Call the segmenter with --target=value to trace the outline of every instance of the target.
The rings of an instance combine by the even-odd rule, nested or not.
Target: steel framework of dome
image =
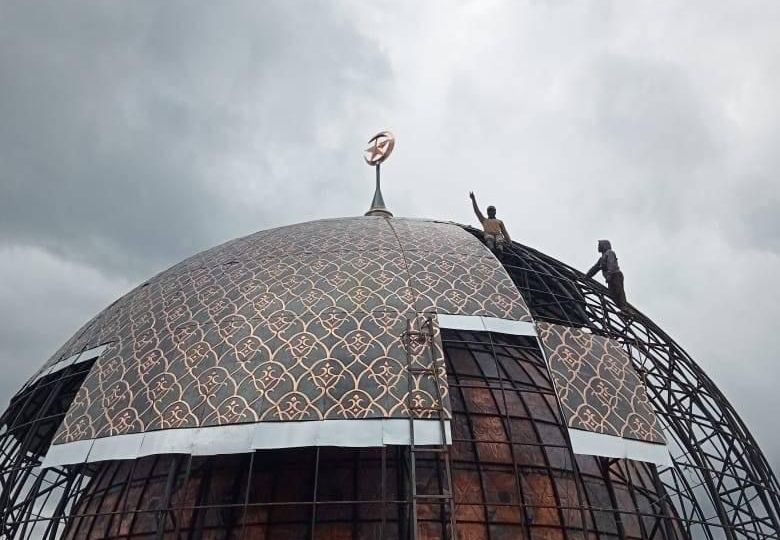
[[[780,498],[777,480],[748,430],[716,386],[670,337],[643,315],[619,313],[604,287],[563,263],[514,242],[499,261],[477,241],[477,230],[448,223],[377,217],[316,222],[258,233],[199,254],[136,288],[82,328],[13,398],[0,420],[0,538],[52,538],[473,539],[778,539]],[[577,338],[564,348],[580,367],[583,341],[620,348],[628,363],[623,373],[637,396],[625,434],[605,439],[632,448],[668,449],[669,461],[579,453],[574,438],[594,426],[573,424],[551,349],[543,347],[544,329],[558,329]]]

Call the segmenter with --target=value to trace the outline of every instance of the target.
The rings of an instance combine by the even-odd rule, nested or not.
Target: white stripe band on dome
[[[50,446],[41,467],[50,467],[97,461],[131,459],[152,455],[177,453],[201,456],[250,452],[254,450],[317,446],[360,447],[379,447],[389,445],[410,445],[410,424],[408,419],[358,419],[290,422],[269,422],[182,429],[170,429],[148,432],[113,436]],[[415,445],[442,445],[442,429],[440,420],[413,420]],[[452,442],[450,421],[444,421],[444,437],[447,445]]]
[[[654,463],[658,465],[672,465],[672,460],[666,444],[652,443],[610,435],[569,428],[568,431],[574,453],[578,454],[593,455],[614,458],[622,458]]]
[[[440,328],[481,332],[490,332],[514,335],[531,336],[537,335],[535,326],[533,322],[519,321],[492,317],[460,315],[438,314],[437,317]]]

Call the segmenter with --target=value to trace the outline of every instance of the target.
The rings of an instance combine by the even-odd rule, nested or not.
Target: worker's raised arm
[[[473,208],[474,211],[480,223],[480,224],[484,223],[485,219],[484,215],[481,212],[477,204],[474,193],[470,191],[469,196],[472,202]]]
[[[511,242],[511,239],[509,233],[508,233],[504,224],[502,220],[500,223],[500,227],[503,235],[507,243]]]

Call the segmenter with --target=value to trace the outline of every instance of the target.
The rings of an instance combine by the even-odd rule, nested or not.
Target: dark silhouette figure
[[[616,303],[619,309],[624,311],[629,309],[624,288],[624,276],[618,265],[618,259],[615,253],[612,249],[610,241],[606,240],[598,240],[598,250],[601,256],[591,269],[587,272],[586,277],[592,278],[600,269],[607,283],[610,295]]]
[[[487,207],[487,218],[482,214],[477,204],[474,193],[470,191],[469,196],[472,202],[474,211],[483,228],[483,238],[488,248],[499,254],[503,254],[503,250],[506,243],[511,242],[511,239],[504,225],[503,221],[496,218],[496,208],[492,205]]]

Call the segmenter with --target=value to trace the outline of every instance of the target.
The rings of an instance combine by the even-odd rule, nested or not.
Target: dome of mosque
[[[636,309],[620,311],[602,286],[566,264],[516,242],[497,255],[482,243],[479,231],[450,222],[389,217],[381,215],[313,221],[259,232],[194,255],[136,287],[85,324],[17,393],[0,419],[0,535],[4,538],[81,538],[564,539],[777,538],[780,501],[777,481],[752,436],[717,387],[676,342]]]

